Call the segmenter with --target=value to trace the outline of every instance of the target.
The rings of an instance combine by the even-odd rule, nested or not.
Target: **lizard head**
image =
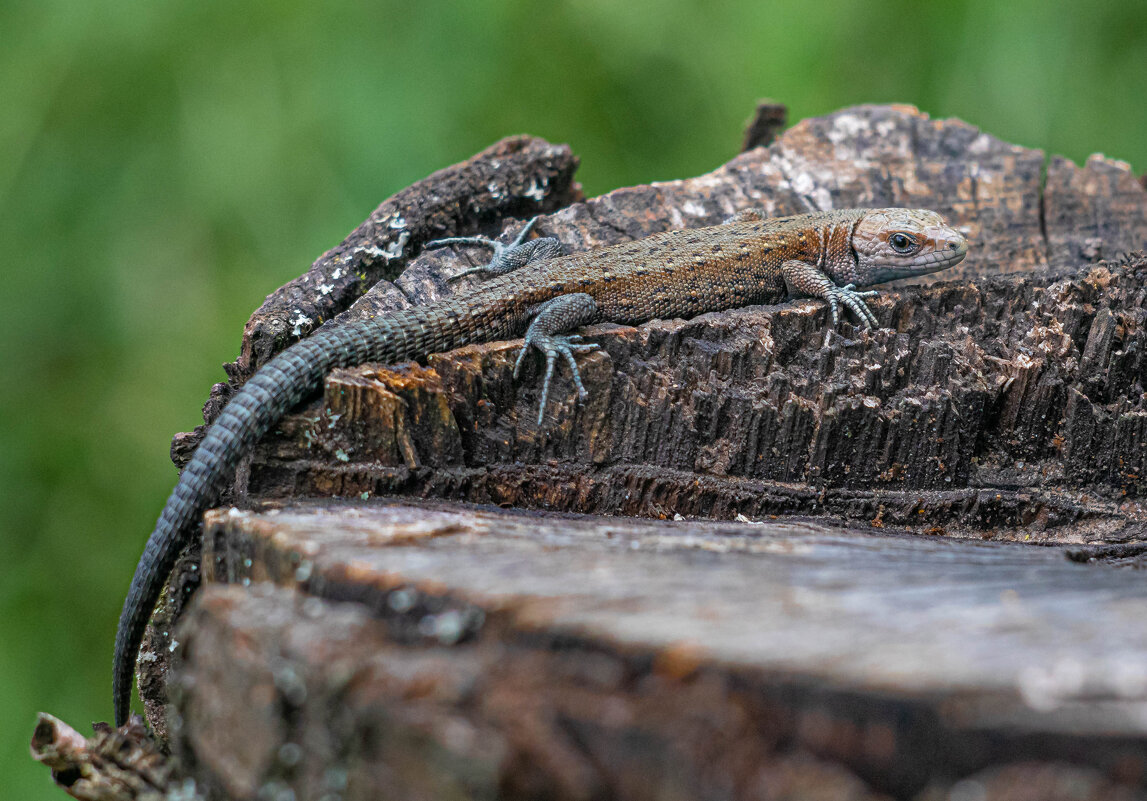
[[[858,285],[870,285],[901,278],[919,276],[954,266],[966,256],[968,245],[965,236],[947,224],[943,217],[933,211],[916,209],[886,208],[867,211],[856,226],[852,235],[852,244],[857,260]]]

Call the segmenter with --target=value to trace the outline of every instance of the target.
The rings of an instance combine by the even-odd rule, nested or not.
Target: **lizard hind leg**
[[[574,293],[555,297],[541,305],[526,332],[523,346],[515,363],[514,378],[518,378],[525,356],[531,347],[536,347],[546,358],[546,367],[537,421],[538,425],[542,425],[550,387],[558,355],[564,357],[571,370],[572,378],[578,391],[579,400],[583,401],[589,396],[580,376],[574,353],[598,350],[599,345],[582,342],[581,336],[564,333],[596,320],[599,315],[596,302],[590,295],[583,293]]]
[[[551,236],[525,241],[538,218],[534,216],[522,229],[513,241],[506,245],[496,240],[483,236],[461,237],[453,237],[430,241],[423,247],[431,249],[452,245],[471,245],[491,248],[494,252],[489,264],[468,269],[448,278],[447,282],[453,282],[472,274],[495,276],[510,272],[526,264],[563,255],[563,248],[560,242]]]

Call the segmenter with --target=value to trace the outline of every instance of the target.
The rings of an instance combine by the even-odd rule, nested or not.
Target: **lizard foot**
[[[589,396],[582,381],[574,353],[598,350],[599,346],[592,343],[583,343],[580,335],[551,335],[528,332],[515,364],[513,376],[517,380],[524,359],[531,346],[539,349],[546,358],[546,367],[537,421],[538,426],[542,425],[552,379],[555,370],[556,360],[559,355],[564,357],[570,368],[573,381],[578,391],[579,401],[584,402]]]
[[[830,305],[833,327],[836,327],[839,321],[839,313],[838,308],[842,304],[853,312],[867,328],[872,329],[879,328],[879,323],[862,298],[874,296],[879,293],[875,290],[856,292],[854,284],[849,284],[843,287],[833,287],[825,292],[825,296]]]
[[[523,347],[516,360],[513,376],[517,379],[526,354],[532,347],[536,347],[546,357],[546,369],[537,423],[541,427],[557,356],[562,355],[570,366],[574,383],[578,391],[580,401],[588,396],[578,370],[574,353],[598,349],[598,345],[583,343],[580,336],[565,333],[598,320],[598,308],[592,296],[584,293],[572,293],[552,298],[539,306],[525,334]]]
[[[423,248],[432,249],[452,245],[473,245],[491,248],[494,252],[490,262],[486,265],[470,268],[446,279],[450,283],[472,274],[482,274],[494,276],[510,272],[530,262],[551,258],[562,255],[562,247],[559,241],[551,237],[544,237],[529,241],[525,241],[538,218],[534,216],[522,229],[514,240],[506,245],[496,240],[483,236],[461,237],[451,237],[427,242]]]

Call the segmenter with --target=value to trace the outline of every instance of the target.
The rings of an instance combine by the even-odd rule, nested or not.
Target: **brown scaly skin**
[[[548,360],[538,418],[540,427],[557,358],[567,361],[580,396],[586,395],[573,354],[597,347],[568,334],[581,326],[604,321],[635,325],[656,318],[682,318],[742,306],[777,302],[790,295],[827,299],[835,325],[842,304],[870,328],[878,324],[862,298],[876,293],[854,291],[880,282],[930,273],[957,264],[967,253],[966,239],[932,211],[897,209],[829,211],[768,220],[756,211],[745,211],[723,226],[665,232],[624,244],[563,257],[556,239],[525,240],[532,223],[508,247],[480,237],[443,240],[431,245],[476,244],[495,248],[490,265],[465,272],[494,275],[472,290],[444,301],[342,326],[323,328],[266,363],[223,410],[181,475],[147,543],[132,580],[118,626],[114,660],[113,691],[116,723],[121,726],[128,717],[132,672],[143,631],[169,571],[191,537],[204,511],[214,504],[241,457],[287,411],[321,386],[324,376],[333,368],[371,361],[390,363],[419,358],[465,345],[526,335],[514,375],[531,346],[540,350]]]

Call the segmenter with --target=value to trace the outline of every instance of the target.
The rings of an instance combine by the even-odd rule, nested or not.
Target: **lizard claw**
[[[512,248],[520,246],[525,240],[539,218],[537,214],[528,221],[515,238],[507,247]]]
[[[508,250],[521,245],[525,238],[536,222],[539,217],[535,217],[528,221],[513,241],[506,246],[497,240],[482,235],[463,237],[449,237],[425,242],[424,249],[435,249],[451,245],[474,245],[488,247],[493,249],[496,257]]]
[[[879,293],[875,290],[856,292],[854,284],[849,284],[843,287],[834,287],[827,291],[826,297],[830,305],[833,326],[836,327],[839,321],[839,306],[842,304],[852,311],[869,330],[879,328],[879,322],[862,298],[875,296]]]
[[[546,360],[546,365],[537,421],[539,427],[542,423],[558,355],[563,356],[570,368],[573,381],[578,392],[579,401],[584,402],[588,397],[588,393],[582,381],[574,353],[598,350],[599,346],[592,343],[582,343],[582,337],[578,335],[549,335],[535,334],[527,336],[515,363],[513,377],[517,379],[526,354],[531,347],[535,347],[542,352]]]

